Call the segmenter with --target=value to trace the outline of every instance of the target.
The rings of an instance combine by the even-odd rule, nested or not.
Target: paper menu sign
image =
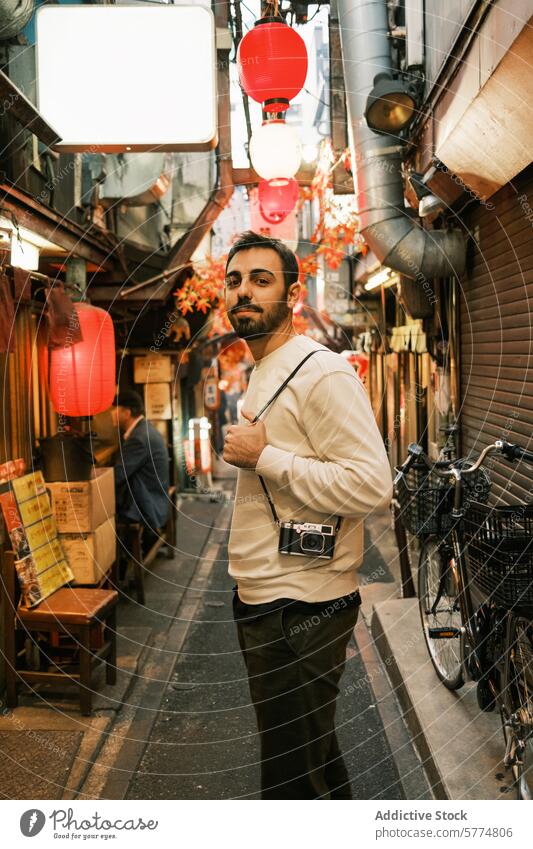
[[[168,420],[172,418],[172,409],[170,383],[146,383],[144,392],[146,415],[146,419],[164,420]]]
[[[15,566],[21,590],[22,604],[28,607],[34,606],[65,584],[75,578],[66,560],[57,532],[56,524],[52,514],[50,502],[41,473],[37,472],[10,481],[8,490],[0,494],[0,503],[7,529],[16,558]]]
[[[53,539],[57,537],[58,533],[54,516],[50,515],[42,520],[31,525],[25,528],[26,537],[30,547],[33,551]]]
[[[0,504],[4,518],[4,520],[16,558],[23,558],[30,554],[30,550],[14,494],[12,490],[0,494]]]
[[[25,475],[11,481],[11,486],[15,494],[16,499],[18,504],[46,493],[46,487],[42,472],[39,471],[34,473]]]

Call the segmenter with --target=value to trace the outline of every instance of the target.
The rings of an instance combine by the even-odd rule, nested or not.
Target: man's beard
[[[248,315],[240,315],[232,311],[228,311],[228,317],[231,324],[237,335],[244,340],[252,340],[263,336],[273,334],[282,323],[289,315],[290,309],[285,302],[277,302],[268,314],[257,312],[257,317]],[[245,307],[244,303],[241,307]]]

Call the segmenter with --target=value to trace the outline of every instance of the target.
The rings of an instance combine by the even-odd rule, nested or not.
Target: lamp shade
[[[265,122],[253,132],[250,142],[250,156],[252,165],[259,176],[266,180],[279,179],[283,178],[288,179],[292,178],[299,168],[301,160],[301,144],[295,131],[282,120],[274,120]]]
[[[365,112],[365,117],[369,128],[379,133],[389,134],[399,132],[406,128],[414,118],[416,108],[415,87],[400,80],[393,80],[388,73],[380,73],[374,79],[374,86],[368,97]]]
[[[297,181],[292,178],[290,179],[281,178],[272,180],[261,180],[258,187],[258,195],[260,210],[261,214],[267,223],[273,224],[280,223],[294,208],[298,199],[299,193],[299,187]]]
[[[76,303],[74,307],[78,317],[82,336],[82,341],[68,347],[57,348],[51,352],[50,371],[50,396],[53,406],[57,413],[67,416],[88,416],[103,412],[111,406],[115,393],[116,384],[115,369],[115,340],[113,323],[108,313],[102,309],[83,303]]]
[[[245,92],[256,102],[263,103],[266,112],[284,112],[289,107],[289,101],[298,95],[304,85],[307,74],[308,60],[306,45],[301,36],[281,19],[271,17],[258,20],[253,28],[242,38],[237,51],[237,61],[240,83]]]

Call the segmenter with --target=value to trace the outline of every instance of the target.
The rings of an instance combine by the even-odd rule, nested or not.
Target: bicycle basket
[[[471,579],[478,588],[499,606],[509,609],[521,609],[533,613],[533,508],[522,505],[495,508],[472,502],[463,519],[463,540],[466,546],[467,564]]]
[[[416,536],[443,535],[449,531],[453,524],[451,513],[453,506],[453,487],[444,479],[425,465],[414,465],[406,474],[398,469],[395,481],[395,494],[401,508],[400,518],[407,530]],[[479,469],[475,474],[464,478],[464,501],[467,505],[472,498],[484,503],[488,498],[491,484],[487,470]],[[463,467],[468,468],[469,462],[464,462]]]

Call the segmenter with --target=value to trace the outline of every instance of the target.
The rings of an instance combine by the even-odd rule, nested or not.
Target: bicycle
[[[398,550],[402,598],[411,598],[416,596],[412,574],[411,559],[405,526],[402,521],[401,512],[401,507],[396,497],[393,497],[391,504],[394,532]],[[440,431],[447,437],[439,455],[439,460],[451,460],[455,457],[456,445],[456,438],[460,428],[454,423],[440,427]]]
[[[451,690],[461,688],[467,678],[477,682],[476,692],[480,710],[489,711],[499,707],[505,741],[504,766],[511,769],[518,799],[532,800],[533,791],[533,506],[490,507],[486,504],[490,491],[490,478],[482,466],[489,454],[501,453],[507,460],[533,462],[533,453],[500,439],[485,448],[475,462],[447,459],[432,463],[419,445],[409,445],[407,461],[396,471],[395,493],[402,510],[402,520],[409,531],[422,541],[418,570],[418,594],[421,619],[429,655],[440,681]]]

